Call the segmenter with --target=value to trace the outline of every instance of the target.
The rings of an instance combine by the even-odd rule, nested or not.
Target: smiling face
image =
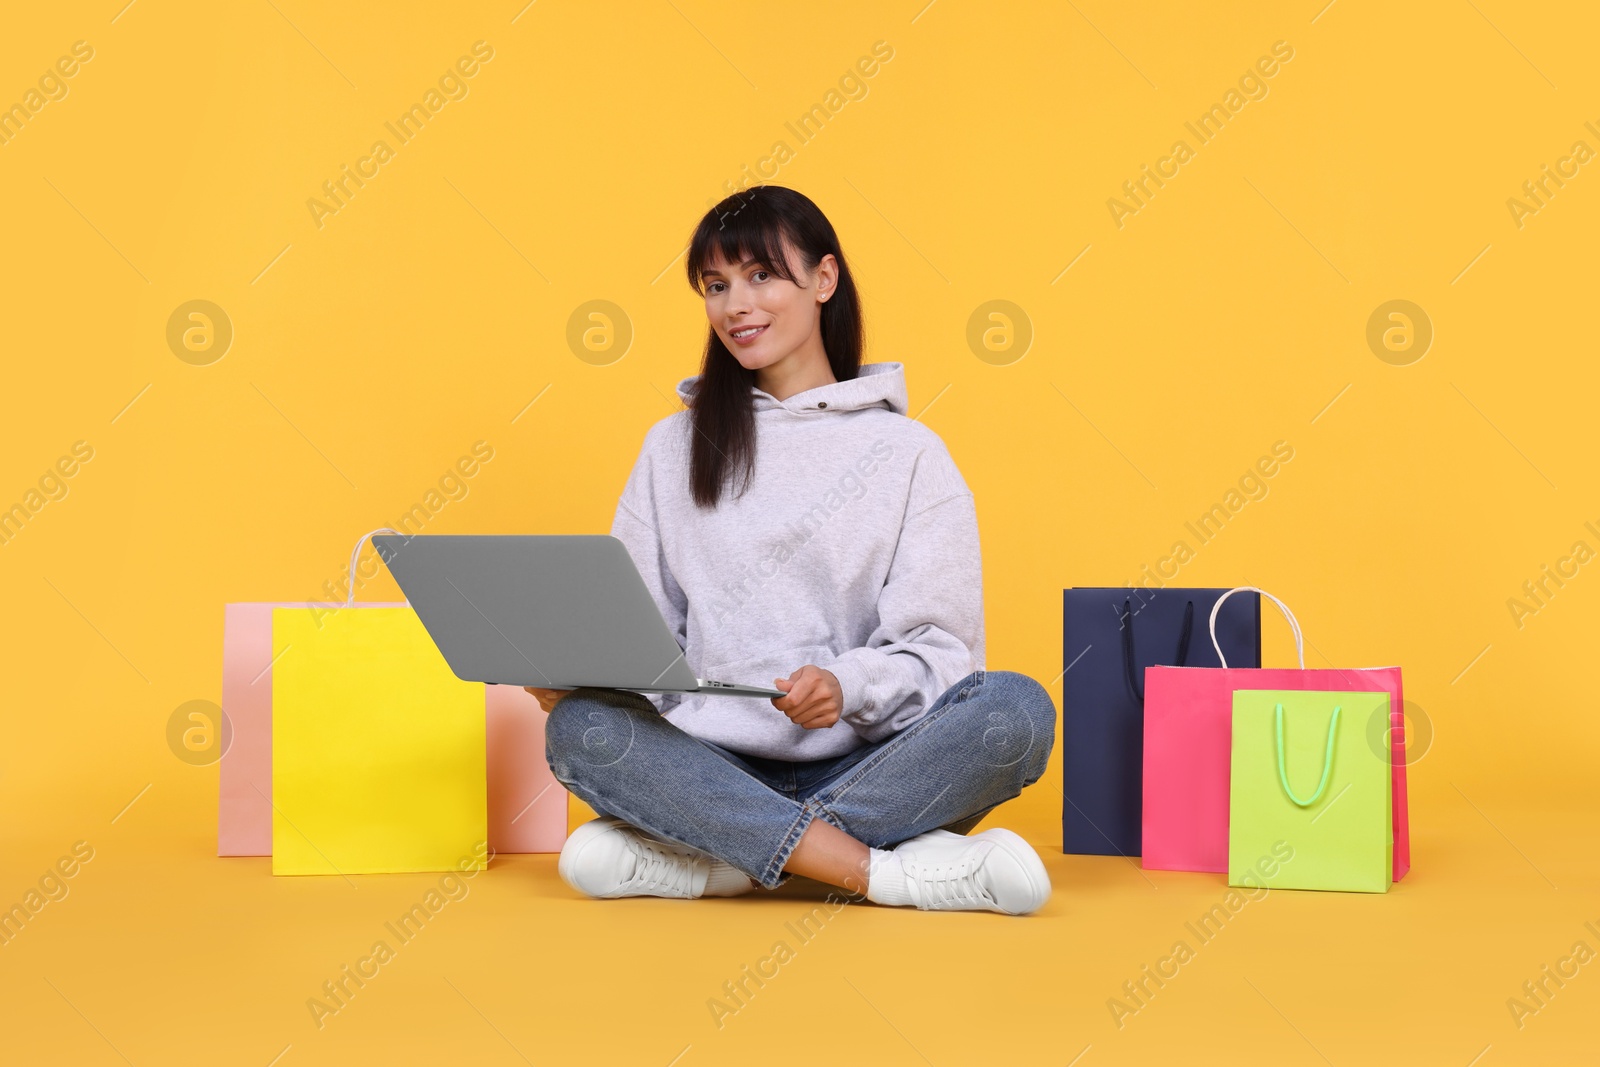
[[[760,370],[784,361],[801,360],[822,352],[820,328],[821,306],[832,295],[838,275],[833,255],[825,255],[812,273],[799,270],[799,257],[786,240],[783,247],[792,272],[802,284],[797,285],[770,270],[767,265],[751,258],[736,266],[715,252],[704,273],[704,299],[708,320],[727,348],[745,369]]]

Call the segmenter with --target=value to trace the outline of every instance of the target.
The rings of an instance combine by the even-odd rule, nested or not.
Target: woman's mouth
[[[730,335],[735,342],[743,346],[753,343],[757,338],[763,334],[770,324],[765,324],[754,327],[744,327],[731,331]]]

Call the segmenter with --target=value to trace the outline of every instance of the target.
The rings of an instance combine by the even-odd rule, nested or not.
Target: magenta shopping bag
[[[1216,601],[1219,607],[1233,592],[1255,591],[1275,603],[1289,621],[1295,640],[1299,669],[1229,668],[1218,648],[1222,668],[1150,666],[1146,671],[1143,782],[1142,867],[1149,869],[1215,872],[1228,871],[1229,814],[1233,692],[1240,689],[1342,692],[1387,692],[1390,697],[1387,730],[1382,722],[1369,723],[1366,733],[1375,759],[1386,759],[1392,766],[1393,879],[1399,881],[1410,868],[1402,682],[1400,667],[1305,670],[1302,632],[1292,612],[1274,596],[1254,587],[1238,587]]]

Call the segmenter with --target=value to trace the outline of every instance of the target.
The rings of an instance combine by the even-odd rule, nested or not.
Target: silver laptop
[[[702,693],[733,696],[782,697],[783,691],[770,687],[696,678],[622,541],[610,535],[375,535],[371,541],[456,676],[467,681],[562,689],[591,686],[651,693]]]

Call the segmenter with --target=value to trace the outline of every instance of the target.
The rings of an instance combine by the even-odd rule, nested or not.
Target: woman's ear
[[[828,253],[818,262],[817,275],[818,303],[826,302],[834,293],[838,280],[837,261],[832,254]]]

